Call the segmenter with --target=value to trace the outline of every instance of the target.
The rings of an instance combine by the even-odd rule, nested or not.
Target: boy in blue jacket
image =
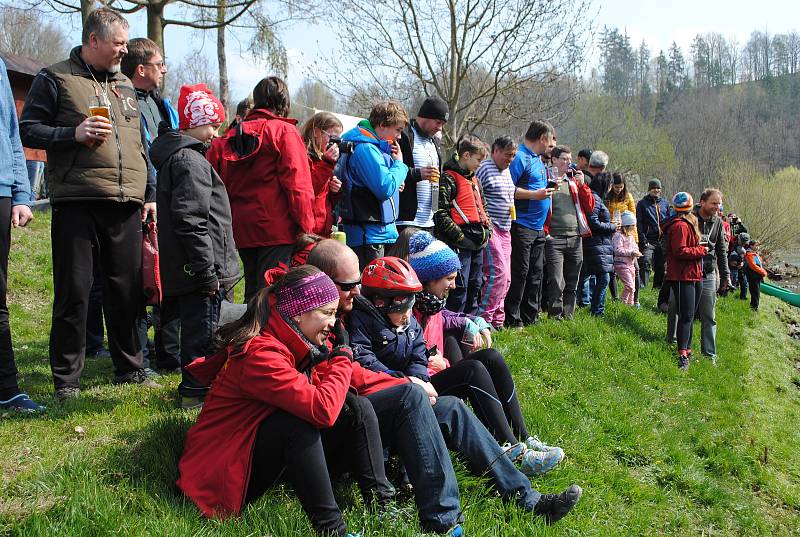
[[[372,109],[368,120],[364,120],[341,137],[344,142],[353,142],[352,153],[343,152],[334,174],[343,181],[341,211],[347,243],[358,255],[361,271],[371,261],[384,255],[385,247],[394,243],[398,236],[396,225],[399,207],[399,193],[408,173],[408,166],[404,164],[398,141],[410,119],[401,104],[395,101],[383,101]]]

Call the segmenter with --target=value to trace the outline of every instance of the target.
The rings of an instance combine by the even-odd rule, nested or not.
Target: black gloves
[[[359,423],[363,420],[363,416],[361,408],[358,402],[358,395],[349,390],[346,395],[342,411],[342,414],[346,415],[350,415],[355,423]]]
[[[333,328],[332,333],[334,337],[333,344],[334,347],[343,346],[350,346],[350,340],[349,335],[342,322],[341,318],[336,320]]]

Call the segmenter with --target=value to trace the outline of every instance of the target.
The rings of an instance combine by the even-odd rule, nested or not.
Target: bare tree
[[[220,21],[217,17],[218,0],[45,0],[46,4],[55,12],[67,14],[80,12],[84,21],[90,11],[98,5],[103,5],[114,8],[123,14],[130,14],[145,10],[147,19],[147,36],[164,51],[164,29],[170,25],[182,26],[202,30],[214,29],[231,24],[248,12],[258,0],[227,0],[224,19]],[[39,7],[41,0],[23,0],[29,7]],[[165,12],[168,7],[172,9],[174,18],[168,17]]]
[[[167,81],[163,92],[164,96],[169,98],[176,107],[180,88],[184,84],[192,84],[205,83],[212,91],[215,95],[219,95],[219,78],[208,58],[199,50],[189,52],[181,63],[170,68],[170,76]]]
[[[449,104],[451,113],[445,134],[451,139],[459,132],[472,130],[495,117],[509,118],[520,114],[529,115],[540,112],[542,107],[533,96],[523,102],[527,109],[520,111],[516,97],[537,87],[553,83],[563,72],[571,72],[582,58],[587,32],[587,11],[591,0],[519,0],[511,3],[498,0],[398,0],[377,5],[359,0],[342,0],[332,14],[341,42],[346,44],[334,60],[313,67],[318,77],[344,96],[378,88],[382,97],[393,97],[409,103],[420,95],[438,94]]]
[[[69,50],[67,39],[65,35],[59,27],[48,21],[42,13],[36,10],[25,10],[4,6],[0,10],[0,51],[15,54],[33,59],[45,64],[51,64],[61,60],[66,56]]]

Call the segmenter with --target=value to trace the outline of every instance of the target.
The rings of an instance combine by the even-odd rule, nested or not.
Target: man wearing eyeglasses
[[[145,154],[149,155],[150,146],[158,135],[159,126],[162,122],[171,129],[178,129],[178,114],[168,99],[160,97],[159,89],[167,69],[161,50],[155,42],[147,38],[135,38],[128,41],[128,52],[122,59],[121,70],[131,81],[135,89],[138,109],[140,113],[140,123]],[[177,318],[164,325],[160,322],[162,315],[158,306],[153,306],[153,322],[155,330],[155,357],[149,356],[147,344],[147,325],[144,315],[139,321],[139,332],[144,354],[145,366],[151,375],[150,366],[163,370],[173,370],[180,367],[179,344],[179,335],[180,322]],[[154,178],[157,174],[148,160],[148,166]]]
[[[122,73],[130,78],[135,88],[143,133],[149,145],[158,135],[159,124],[163,121],[172,129],[177,128],[178,120],[177,112],[167,98],[162,98],[158,92],[164,76],[167,72],[167,67],[158,45],[148,38],[133,38],[128,43],[128,54],[122,59],[121,66]]]

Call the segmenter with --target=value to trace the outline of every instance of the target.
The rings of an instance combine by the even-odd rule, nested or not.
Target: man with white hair
[[[158,387],[144,372],[142,352],[136,326],[137,314],[141,311],[142,293],[141,256],[142,222],[149,215],[155,218],[155,189],[148,182],[148,171],[141,138],[139,112],[135,90],[129,79],[120,72],[120,62],[127,52],[128,22],[113,9],[101,8],[90,13],[84,24],[81,45],[72,50],[68,59],[44,69],[35,77],[20,119],[21,138],[24,146],[46,150],[52,212],[51,226],[54,296],[49,353],[56,398],[62,400],[78,395],[85,356],[85,337],[88,302],[95,264],[99,265],[105,278],[106,319],[110,351],[115,373],[115,383],[132,383]]]
[[[588,176],[587,184],[590,184],[592,179],[597,175],[605,171],[608,166],[609,160],[608,154],[602,151],[597,150],[592,152],[589,161],[587,170],[583,173]]]

